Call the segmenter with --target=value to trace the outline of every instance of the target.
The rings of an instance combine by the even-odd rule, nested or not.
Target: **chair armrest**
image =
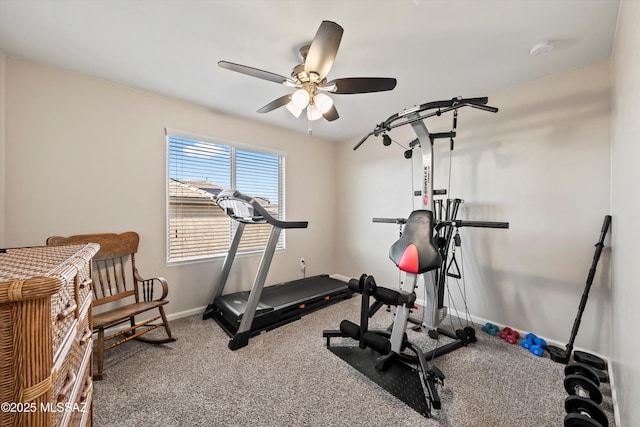
[[[158,277],[146,279],[141,276],[136,267],[134,270],[134,279],[138,282],[142,283],[142,293],[144,301],[152,301],[154,292],[154,282],[156,281],[160,283],[162,287],[162,295],[156,300],[164,300],[168,295],[168,283],[164,277]]]

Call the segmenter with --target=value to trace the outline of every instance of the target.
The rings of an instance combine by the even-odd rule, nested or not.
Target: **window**
[[[210,138],[167,129],[168,164],[167,185],[167,261],[173,262],[202,259],[227,254],[237,223],[229,218],[215,203],[217,195],[224,189],[236,189],[261,201],[266,209],[277,218],[284,218],[283,182],[284,168],[284,154],[264,152]],[[247,225],[243,234],[237,253],[243,253],[261,250],[266,246],[271,225]],[[285,249],[284,231],[278,242],[277,249]]]

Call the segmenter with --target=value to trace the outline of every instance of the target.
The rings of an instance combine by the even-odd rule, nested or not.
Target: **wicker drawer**
[[[80,349],[85,349],[78,366],[78,376],[72,388],[73,392],[67,400],[65,410],[59,422],[60,427],[70,426],[75,427],[85,424],[89,418],[90,405],[92,400],[93,392],[93,385],[91,373],[91,347],[75,347],[76,354],[80,354]]]
[[[67,260],[66,264],[59,273],[65,280],[65,286],[56,294],[52,298],[52,313],[53,351],[56,356],[67,338],[69,334],[74,334],[71,330],[77,317],[80,317],[78,312],[90,304],[91,298],[91,258],[84,256],[75,256]]]
[[[82,421],[83,414],[82,410],[87,404],[79,402],[80,397],[84,392],[85,396],[87,387],[92,387],[90,371],[91,367],[92,345],[92,331],[90,325],[90,297],[81,307],[80,315],[72,344],[63,363],[55,384],[53,398],[62,409],[62,413],[55,417],[53,425],[77,427]],[[64,370],[68,373],[62,378]]]
[[[80,347],[84,348],[88,345],[92,344],[92,338],[93,334],[90,323],[88,305],[87,304],[85,311],[81,312],[76,334],[76,342]]]
[[[79,259],[74,259],[74,264],[79,269],[75,279],[75,296],[78,307],[82,307],[87,299],[91,297],[92,290],[91,267],[91,260]]]
[[[55,377],[55,381],[53,386],[52,401],[60,407],[65,407],[74,402],[75,398],[74,390],[78,389],[78,384],[84,381],[80,370],[85,354],[84,350],[87,348],[87,344],[80,346],[76,341],[71,348],[64,359]],[[53,413],[53,425],[58,426],[61,422],[67,411],[57,411]]]
[[[75,333],[74,326],[76,326],[76,314],[78,307],[74,296],[73,287],[68,286],[64,286],[59,292],[52,297],[51,310],[52,340],[53,354],[57,356],[66,339],[70,339],[69,335]]]
[[[79,384],[78,392],[75,397],[75,403],[71,408],[70,416],[67,425],[74,427],[87,425],[89,420],[91,419],[93,392],[93,383],[91,373],[91,364],[87,362],[83,371],[82,380]]]

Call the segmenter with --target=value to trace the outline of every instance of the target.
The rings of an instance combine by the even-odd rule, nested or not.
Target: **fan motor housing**
[[[294,67],[292,72],[291,75],[292,77],[300,82],[304,83],[310,81],[310,79],[309,75],[305,70],[304,64],[299,64]]]

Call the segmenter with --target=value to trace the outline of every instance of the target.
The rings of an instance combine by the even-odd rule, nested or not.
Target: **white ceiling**
[[[391,114],[421,103],[460,96],[469,97],[483,96],[551,74],[585,65],[610,56],[620,0],[181,0],[0,0],[0,51],[10,55],[201,105],[219,113],[236,115],[301,132],[307,132],[307,122],[303,115],[297,120],[284,108],[260,115],[256,110],[278,97],[293,92],[291,88],[219,68],[216,62],[225,60],[287,76],[298,62],[297,48],[312,39],[322,20],[332,20],[344,28],[340,50],[327,79],[347,77],[396,77],[399,83],[393,91],[368,94],[332,95],[341,118],[333,122],[313,121],[313,136],[333,141],[341,141],[366,134]],[[534,44],[553,39],[556,48],[549,54],[531,58],[529,51]]]

